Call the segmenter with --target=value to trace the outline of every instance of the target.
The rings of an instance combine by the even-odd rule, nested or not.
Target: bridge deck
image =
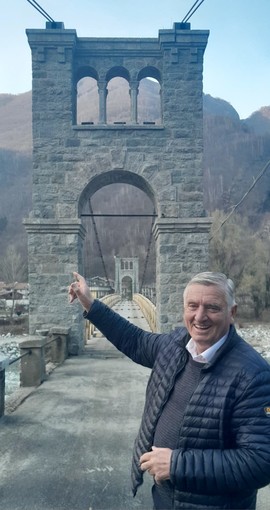
[[[149,325],[138,306],[135,302],[131,301],[121,301],[112,308],[121,315],[137,326],[145,330],[150,331]],[[96,330],[95,336],[90,339],[87,344],[88,348],[91,349],[91,354],[95,356],[99,355],[103,357],[106,356],[123,356],[113,345]]]
[[[150,510],[152,506],[150,495],[151,478],[147,476],[144,486],[140,489],[136,498],[132,497],[130,489],[130,465],[132,445],[138,429],[143,406],[145,388],[149,374],[149,370],[134,364],[125,357],[120,357],[104,338],[98,336],[87,344],[85,353],[77,357],[70,358],[57,368],[41,386],[35,390],[21,406],[13,413],[0,419],[0,508],[6,510]],[[147,326],[135,304],[127,303],[118,305],[118,311],[142,327]],[[261,491],[259,510],[270,509],[270,492],[268,488]]]

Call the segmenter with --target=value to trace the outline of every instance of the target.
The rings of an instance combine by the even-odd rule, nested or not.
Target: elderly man
[[[186,327],[177,329],[168,334],[159,334],[146,332],[133,325],[100,302],[93,299],[84,278],[74,272],[75,281],[69,287],[70,303],[78,298],[84,309],[84,317],[88,319],[121,351],[137,363],[152,369],[147,388],[146,399],[141,425],[134,447],[132,470],[132,480],[134,496],[146,470],[153,477],[154,483],[152,491],[155,510],[183,509],[190,510],[255,509],[257,489],[270,483],[270,368],[267,362],[238,335],[233,324],[236,311],[233,282],[221,273],[206,272],[197,275],[189,282],[184,291],[184,322]]]

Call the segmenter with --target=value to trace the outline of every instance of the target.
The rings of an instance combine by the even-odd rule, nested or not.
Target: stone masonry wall
[[[71,352],[81,349],[82,320],[80,310],[74,306],[71,312],[63,292],[70,281],[72,271],[82,268],[82,246],[84,235],[79,218],[88,197],[100,188],[113,182],[124,182],[138,186],[146,192],[152,200],[158,215],[155,227],[157,258],[157,301],[160,329],[167,330],[179,322],[179,301],[183,286],[192,274],[208,267],[208,235],[210,221],[204,217],[202,190],[202,81],[203,55],[209,32],[185,30],[176,26],[171,30],[160,30],[158,39],[105,39],[77,38],[75,30],[53,29],[26,31],[32,51],[33,71],[33,210],[25,223],[29,234],[30,312],[30,332],[49,322],[72,326]],[[102,124],[92,126],[76,125],[76,83],[83,76],[95,74],[100,90],[117,71],[120,75],[125,72],[131,84],[152,73],[160,79],[162,103],[162,126],[126,125],[122,126]]]

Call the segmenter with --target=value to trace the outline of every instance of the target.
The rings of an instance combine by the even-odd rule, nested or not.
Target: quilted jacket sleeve
[[[186,492],[206,494],[229,493],[257,489],[270,483],[270,416],[267,411],[270,406],[270,369],[262,371],[250,381],[240,399],[236,400],[231,419],[231,432],[234,436],[236,447],[232,449],[181,449],[173,451],[171,465],[171,480],[176,489]]]
[[[151,333],[145,331],[135,326],[98,300],[95,300],[90,310],[84,317],[92,322],[115,347],[137,363],[147,367],[152,368],[160,346],[165,339],[168,338],[168,335]]]

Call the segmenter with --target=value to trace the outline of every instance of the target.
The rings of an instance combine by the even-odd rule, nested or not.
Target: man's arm
[[[150,368],[153,366],[159,347],[164,335],[147,332],[134,325],[114,311],[98,300],[94,299],[84,278],[76,272],[73,272],[75,280],[69,287],[69,300],[72,304],[77,298],[85,311],[83,316],[92,322],[109,341],[115,345],[115,347],[137,363]]]
[[[80,275],[76,272],[73,273],[75,281],[70,285],[69,290],[69,303],[73,303],[77,298],[85,311],[89,311],[94,301],[94,299],[84,277]]]

